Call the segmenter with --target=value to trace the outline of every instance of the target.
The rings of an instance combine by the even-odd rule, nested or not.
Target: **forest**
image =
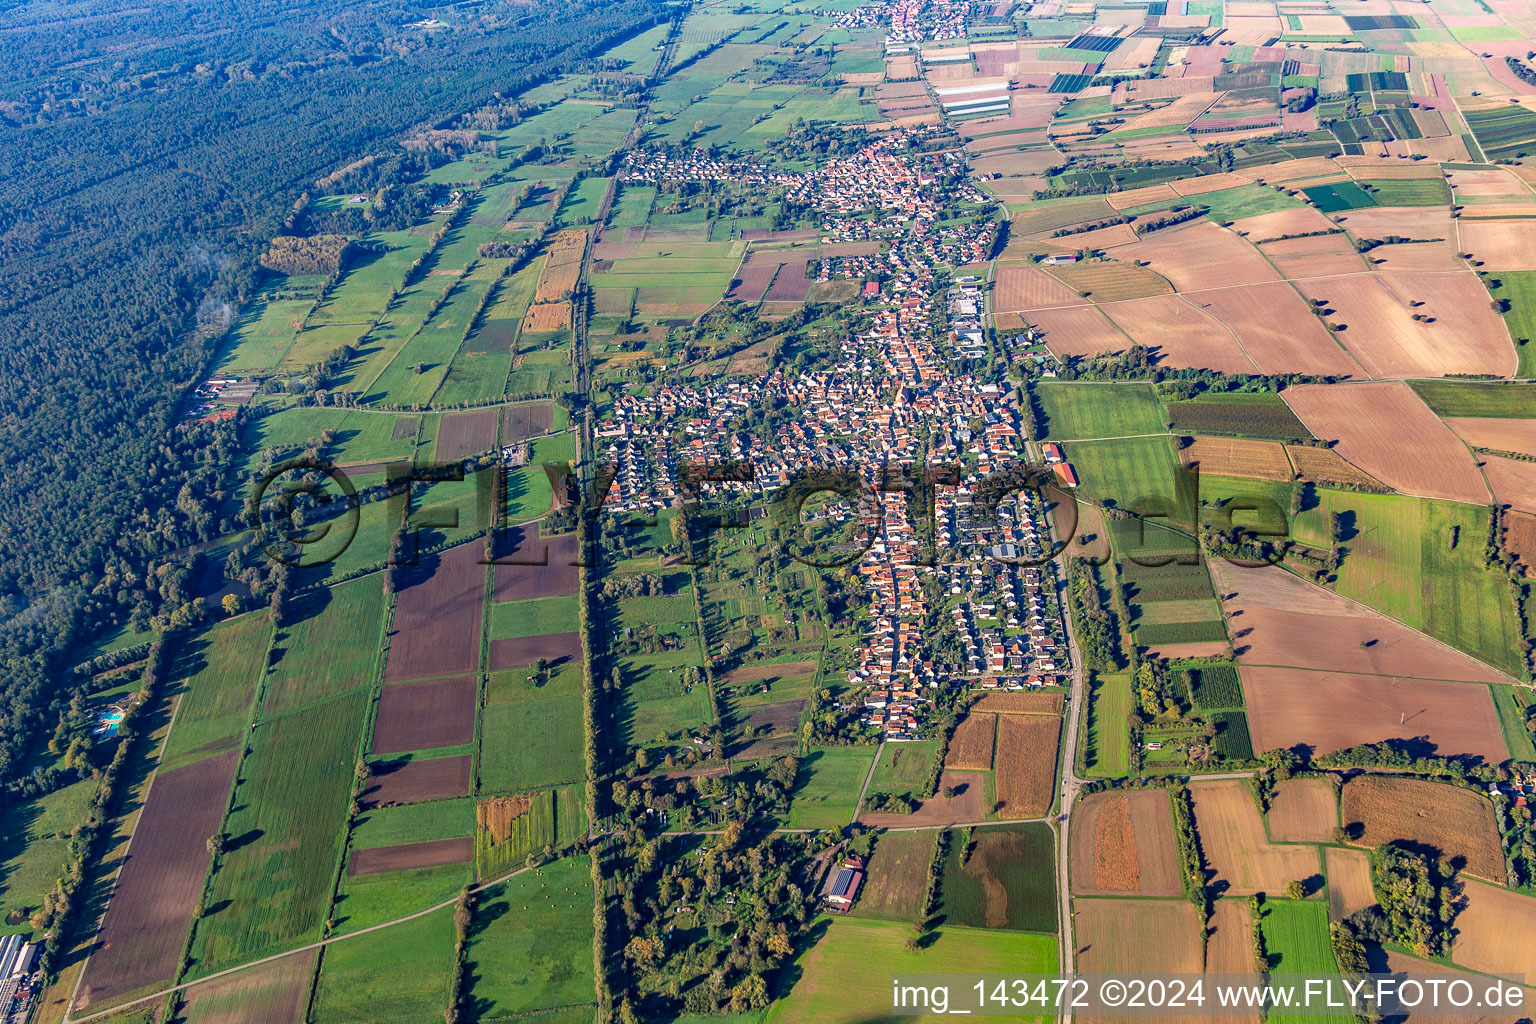
[[[164,553],[218,533],[224,496],[215,483],[234,451],[233,428],[219,424],[178,425],[184,394],[199,380],[236,311],[261,279],[260,257],[308,188],[357,158],[377,154],[398,169],[401,135],[450,123],[460,114],[536,84],[671,15],[654,0],[484,5],[427,30],[420,23],[439,14],[403,3],[301,2],[276,9],[247,0],[213,0],[163,8],[91,0],[65,9],[48,5],[7,13],[8,29],[0,43],[0,453],[0,782],[14,779],[28,736],[70,693],[56,683],[96,624],[163,596],[150,582]]]

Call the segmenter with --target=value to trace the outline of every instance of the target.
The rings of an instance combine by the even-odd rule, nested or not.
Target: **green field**
[[[1517,376],[1524,378],[1536,377],[1536,270],[1526,271],[1501,271],[1496,278],[1502,285],[1493,291],[1494,298],[1507,301],[1510,307],[1504,315],[1506,323],[1515,342],[1518,359]]]
[[[1536,418],[1536,384],[1474,381],[1439,380],[1411,380],[1410,386],[1436,414],[1447,417]]]
[[[1078,474],[1082,494],[1119,507],[1148,514],[1160,509],[1167,511],[1173,521],[1184,522],[1193,517],[1193,504],[1180,500],[1179,465],[1169,436],[1100,441],[1074,442],[1066,446],[1066,455]]]
[[[276,645],[280,656],[268,678],[263,701],[263,714],[273,714],[372,683],[381,647],[385,608],[379,577],[370,576],[331,588],[316,588],[302,594],[292,603],[291,625],[285,626]]]
[[[358,691],[261,722],[252,735],[252,752],[241,764],[232,813],[226,821],[227,843],[214,879],[207,913],[197,922],[194,948],[195,974],[205,974],[221,966],[253,958],[317,936],[325,918],[335,872],[368,694]]]
[[[1046,436],[1055,439],[1095,438],[1164,433],[1166,429],[1163,408],[1152,385],[1144,383],[1117,384],[1046,382],[1033,387],[1034,398],[1046,419]]]
[[[1326,901],[1298,901],[1271,898],[1265,901],[1262,911],[1261,927],[1272,972],[1285,974],[1333,975],[1338,969],[1331,947]],[[1353,1019],[1348,1015],[1319,1015],[1303,1017],[1276,1013],[1268,1018],[1272,1021],[1300,1020],[1325,1021],[1329,1024],[1346,1024]]]
[[[0,817],[0,876],[4,889],[0,915],[17,910],[34,910],[41,906],[44,896],[65,871],[71,832],[88,816],[92,798],[97,788],[95,781],[87,778],[35,799],[8,806]],[[0,926],[0,935],[31,931],[30,925],[23,920],[18,926]]]
[[[581,781],[584,765],[582,731],[583,695],[578,693],[527,698],[505,703],[490,704],[481,712],[479,772],[481,793],[510,792]]]
[[[1359,208],[1380,205],[1364,189],[1352,182],[1337,183],[1308,187],[1301,190],[1312,202],[1315,207],[1325,213],[1330,213]]]
[[[875,757],[875,748],[871,747],[822,748],[802,756],[786,826],[793,828],[842,828],[852,820],[857,799]]]
[[[561,859],[479,893],[467,956],[469,969],[471,1020],[494,1020],[555,1007],[587,1005],[594,1000],[592,941],[592,888],[586,856]]]
[[[452,898],[465,885],[475,881],[475,871],[472,862],[426,868],[402,870],[355,876],[342,873],[337,897],[333,909],[333,934],[345,934],[398,919]]]
[[[870,785],[870,793],[908,794],[915,799],[923,799],[926,795],[926,786],[938,747],[937,739],[885,744]]]
[[[1129,770],[1129,744],[1127,718],[1133,706],[1129,677],[1124,674],[1104,674],[1098,676],[1092,691],[1088,723],[1087,771],[1089,775],[1104,777],[1121,777]]]
[[[199,637],[180,644],[172,677],[188,677],[179,701],[172,731],[166,743],[161,764],[163,770],[184,766],[236,747],[249,722],[260,668],[271,633],[270,619],[263,613],[251,613],[215,627]]]
[[[1054,933],[1057,927],[1057,906],[1054,835],[1048,824],[1033,823],[975,828],[969,855],[961,842],[962,831],[953,830],[944,862],[940,913],[945,924],[978,928]]]
[[[576,631],[579,625],[578,600],[575,594],[498,603],[492,605],[490,620],[490,639],[515,638]]]
[[[473,836],[475,829],[474,799],[464,797],[368,809],[358,817],[349,843],[352,849],[366,849],[441,839]]]
[[[1363,183],[1369,186],[1372,198],[1381,206],[1449,206],[1452,200],[1450,187],[1443,178],[1422,179],[1394,179],[1368,180]]]
[[[372,933],[334,943],[325,949],[313,1000],[313,1019],[340,1024],[424,1024],[441,1020],[449,998],[449,987],[454,964],[454,908],[446,907],[427,915]]]
[[[1301,202],[1277,189],[1254,184],[1203,194],[1190,201],[1209,208],[1208,217],[1219,222],[1229,222],[1301,206]]]
[[[894,975],[925,973],[1054,972],[1058,964],[1056,937],[1032,933],[941,927],[930,945],[914,953],[904,947],[912,933],[909,924],[846,918],[832,921],[820,941],[796,960],[800,978],[790,993],[771,1007],[766,1020],[772,1024],[863,1024],[871,1020],[872,1008],[891,1006],[891,979]],[[935,1015],[907,1019],[931,1022],[951,1018]]]
[[[1525,762],[1536,761],[1536,746],[1533,742],[1532,734],[1526,723],[1528,708],[1526,696],[1528,691],[1508,685],[1490,684],[1493,702],[1499,717],[1501,730],[1512,759]]]

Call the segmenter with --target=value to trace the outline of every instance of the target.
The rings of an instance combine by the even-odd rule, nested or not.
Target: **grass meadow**
[[[162,771],[180,767],[236,747],[250,720],[258,677],[272,631],[269,618],[265,614],[251,613],[215,626],[198,638],[180,645],[173,677],[187,676],[177,710],[174,725],[163,754]]]
[[[313,997],[313,1018],[333,1024],[420,1024],[441,1019],[450,997],[449,989],[454,963],[455,936],[452,907],[445,907],[428,915],[376,932],[332,944],[324,950],[319,979]]]
[[[786,826],[793,828],[840,828],[848,824],[853,817],[856,801],[874,760],[874,747],[847,747],[819,749],[802,756]]]

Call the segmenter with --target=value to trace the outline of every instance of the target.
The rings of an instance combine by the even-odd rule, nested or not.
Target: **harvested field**
[[[404,567],[404,577],[397,594],[390,635],[390,648],[386,665],[386,680],[392,681],[472,671],[478,669],[485,567],[480,561],[484,551],[479,543],[466,543],[441,552],[421,556],[417,565]]]
[[[1451,956],[1455,963],[1485,973],[1530,978],[1536,958],[1536,898],[1469,880],[1464,889],[1465,907],[1457,917]]]
[[[1503,320],[1490,308],[1483,284],[1471,273],[1437,274],[1380,271],[1373,273],[1297,282],[1304,295],[1321,305],[1339,340],[1368,372],[1377,377],[1427,376],[1436,377],[1451,374],[1508,374],[1515,369],[1516,356]]]
[[[1262,373],[1306,373],[1320,375],[1359,376],[1360,367],[1316,318],[1306,303],[1290,284],[1277,282],[1238,289],[1220,289],[1207,291],[1188,297],[1238,336],[1246,353]]]
[[[1471,446],[1532,455],[1536,455],[1536,419],[1519,419],[1484,417],[1448,417],[1444,420],[1453,431]]]
[[[996,787],[999,817],[1010,819],[1041,817],[1052,805],[1060,721],[1057,716],[1004,714],[999,719],[996,752]]]
[[[529,333],[548,332],[570,327],[571,308],[568,302],[533,304],[529,309],[522,322],[522,330]]]
[[[102,1002],[150,984],[173,978],[210,863],[206,840],[218,830],[239,759],[236,750],[154,777],[110,902],[86,964],[83,980],[73,1005],[76,1009]]]
[[[1451,240],[1444,241],[1389,244],[1374,247],[1365,257],[1376,271],[1447,273],[1464,272],[1467,264],[1458,257]]]
[[[353,851],[348,867],[348,874],[353,876],[432,867],[469,862],[474,859],[474,841],[472,837],[462,837],[380,847]]]
[[[1071,225],[1107,219],[1116,215],[1110,205],[1101,196],[1058,203],[1032,203],[1023,211],[1013,213],[1010,218],[1012,235],[1021,236],[1041,232],[1048,232]]]
[[[1198,463],[1203,473],[1277,481],[1289,481],[1294,477],[1294,472],[1281,444],[1274,442],[1227,438],[1195,437],[1193,443],[1178,452],[1185,465]]]
[[[780,680],[815,672],[818,664],[813,661],[797,661],[749,665],[734,669],[725,675],[724,680],[729,683],[734,684],[767,680]]]
[[[513,823],[527,813],[532,805],[531,797],[527,793],[482,799],[476,803],[477,829],[487,833],[494,844],[505,843],[511,835]]]
[[[806,262],[792,262],[782,265],[764,297],[768,301],[804,302],[812,283],[806,276]]]
[[[941,774],[939,794],[920,802],[913,814],[861,813],[858,820],[861,824],[872,827],[896,828],[926,826],[985,820],[988,814],[983,775],[975,772],[954,771],[946,769]],[[943,797],[943,790],[952,787],[957,791],[955,797]]]
[[[1254,957],[1253,918],[1247,902],[1231,898],[1216,900],[1213,905],[1206,948],[1205,970],[1210,974],[1257,975],[1258,968]],[[1259,1024],[1261,1018],[1255,1013],[1246,1014],[1230,1013],[1207,1018],[1215,1024]]]
[[[1042,309],[1029,312],[1025,318],[1033,323],[1044,336],[1045,345],[1056,355],[1090,355],[1105,352],[1121,351],[1130,347],[1132,341],[1123,333],[1098,309],[1090,306],[1071,308]]]
[[[1516,556],[1527,577],[1536,576],[1536,515],[1517,513],[1507,513],[1503,518],[1503,530],[1502,543],[1504,548]]]
[[[1332,217],[1334,221],[1345,228],[1355,240],[1383,240],[1390,236],[1417,239],[1421,241],[1455,238],[1457,227],[1452,224],[1449,207],[1394,207],[1378,206],[1351,210]]]
[[[1229,329],[1193,302],[1177,295],[1161,295],[1104,305],[1101,310],[1132,339],[1150,350],[1161,365],[1178,368],[1208,368],[1219,372],[1246,374],[1256,372],[1257,368]]]
[[[986,694],[970,708],[975,713],[1060,715],[1064,706],[1063,693],[1005,692]]]
[[[554,409],[553,402],[529,402],[506,406],[501,409],[502,419],[502,443],[508,443],[544,434],[552,430]],[[442,443],[440,435],[439,448]]]
[[[971,713],[962,718],[951,737],[946,753],[945,768],[977,770],[991,770],[993,766],[993,756],[997,725],[997,716],[989,714]]]
[[[871,857],[866,882],[850,915],[905,922],[914,920],[921,911],[925,883],[933,852],[933,835],[925,831],[893,832],[881,833]]]
[[[1167,202],[1178,198],[1178,193],[1166,184],[1160,184],[1110,193],[1104,197],[1112,208],[1118,211],[1135,207]],[[1157,115],[1160,111],[1145,115],[1141,115],[1128,121],[1124,128],[1128,130],[1138,127],[1143,119]]]
[[[1254,797],[1244,779],[1193,782],[1189,788],[1205,860],[1214,873],[1213,885],[1227,884],[1221,893],[1228,896],[1283,892],[1290,882],[1318,875],[1321,866],[1316,848],[1270,844]]]
[[[554,634],[494,640],[491,643],[489,667],[493,670],[504,670],[533,664],[542,659],[552,666],[562,664],[568,659],[574,659],[580,657],[580,638],[576,631]]]
[[[1070,236],[1074,248],[1085,250],[1102,250],[1133,243],[1139,238],[1132,227],[1126,224],[1119,224]],[[1041,246],[1046,243],[1034,243]],[[1159,291],[1168,291],[1166,287]]]
[[[1422,741],[1441,756],[1473,755],[1495,764],[1508,757],[1495,709],[1486,688],[1465,683],[1340,672],[1319,672],[1284,668],[1245,666],[1241,671],[1248,700],[1248,719],[1256,751],[1307,744],[1318,754],[1366,743],[1397,739]]]
[[[1243,234],[1254,244],[1263,244],[1290,235],[1304,235],[1319,231],[1339,230],[1335,224],[1316,210],[1309,207],[1295,207],[1235,220],[1232,229]],[[1235,181],[1222,187],[1235,187],[1243,182]],[[1189,182],[1179,182],[1181,188]],[[1195,181],[1205,181],[1209,179],[1202,178]]]
[[[1496,221],[1488,220],[1467,220],[1459,225],[1459,236],[1461,249],[1472,257],[1479,269],[1488,271],[1527,270],[1536,269],[1536,221],[1526,220]]]
[[[496,565],[494,569],[493,600],[497,602],[574,594],[579,587],[579,567],[574,564],[578,556],[576,535],[571,533],[545,538],[541,536],[538,522],[522,526],[509,527],[499,539]]]
[[[452,757],[412,760],[397,764],[374,764],[368,787],[363,794],[364,807],[375,807],[469,795],[471,780],[471,756],[467,754]]]
[[[1071,879],[1075,895],[1105,895],[1128,894],[1151,897],[1173,897],[1182,894],[1179,860],[1174,835],[1172,813],[1167,794],[1159,790],[1135,790],[1124,792],[1102,792],[1082,799],[1072,814],[1070,839]]]
[[[578,280],[580,268],[579,260],[557,266],[550,262],[546,263],[537,285],[534,300],[536,304],[546,304],[563,302],[569,298]]]
[[[1370,876],[1369,856],[1365,851],[1328,846],[1324,851],[1326,872],[1328,879],[1329,916],[1331,920],[1341,920],[1360,910],[1376,903]]]
[[[1509,681],[1494,669],[1362,605],[1311,584],[1278,567],[1242,568],[1219,559],[1209,563],[1235,632],[1237,661],[1244,666],[1290,665],[1303,668],[1422,679],[1492,682]],[[1307,644],[1296,644],[1295,637],[1308,637]]]
[[[1536,463],[1493,456],[1482,456],[1482,466],[1497,502],[1518,511],[1536,514]]]
[[[485,453],[497,447],[498,439],[498,409],[493,407],[472,411],[442,415],[434,456],[438,462],[455,462]]]
[[[1304,842],[1327,843],[1334,841],[1334,832],[1339,824],[1337,791],[1329,779],[1289,779],[1277,783],[1266,818],[1271,839],[1277,842]]]
[[[1390,842],[1404,842],[1431,848],[1459,869],[1479,877],[1502,882],[1506,877],[1505,863],[1492,802],[1481,793],[1454,786],[1405,777],[1361,775],[1349,780],[1343,788],[1341,806],[1345,829],[1360,828],[1359,838],[1351,840],[1368,849]]]
[[[207,982],[194,985],[183,993],[182,1011],[176,1019],[187,1024],[299,1024],[304,1018],[316,953],[310,952],[291,956]]]
[[[1111,261],[1097,261],[1053,268],[1049,273],[1068,287],[1097,303],[1121,301],[1172,293],[1172,288],[1166,280],[1152,271],[1126,263]]]
[[[1286,451],[1299,479],[1320,483],[1334,483],[1371,488],[1379,488],[1384,486],[1381,482],[1345,460],[1334,450],[1307,445],[1286,445]]]
[[[1145,234],[1140,242],[1116,253],[1117,257],[1126,261],[1145,260],[1154,271],[1169,279],[1180,293],[1280,281],[1279,275],[1255,248],[1232,232],[1201,218],[1183,224]]]
[[[1158,901],[1119,899],[1079,899],[1074,901],[1078,973],[1148,974],[1159,973],[1200,973],[1202,966],[1201,924],[1195,907],[1187,901]]]
[[[993,309],[999,312],[1020,311],[1054,307],[1083,305],[1082,297],[1032,265],[1020,264],[1000,264],[997,269],[993,285]]]
[[[1346,235],[1339,233],[1312,237],[1290,238],[1261,244],[1260,249],[1275,265],[1280,272],[1290,279],[1359,273],[1366,269],[1363,260]]]
[[[386,754],[465,744],[473,739],[477,697],[477,679],[471,675],[454,678],[385,685],[379,701],[371,748],[374,753]]]
[[[1489,491],[1464,445],[1405,384],[1396,380],[1344,385],[1304,385],[1286,389],[1281,395],[1315,437],[1338,440],[1337,453],[1387,485],[1408,494],[1487,504]]]

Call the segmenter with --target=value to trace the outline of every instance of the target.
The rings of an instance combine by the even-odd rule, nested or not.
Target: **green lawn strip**
[[[1410,381],[1410,386],[1437,415],[1448,417],[1504,418],[1536,418],[1536,384],[1435,379]]]
[[[1088,774],[1097,777],[1122,777],[1129,769],[1129,745],[1127,717],[1133,708],[1129,677],[1124,674],[1104,674],[1097,677],[1090,696],[1088,728]]]
[[[490,639],[515,638],[576,631],[578,624],[578,604],[576,594],[551,597],[529,599],[492,604],[490,616]]]
[[[1536,744],[1527,725],[1527,690],[1504,684],[1490,684],[1494,706],[1498,714],[1501,729],[1512,760],[1525,762],[1536,761]]]
[[[482,739],[478,768],[481,793],[523,791],[538,787],[580,781],[584,770],[581,725],[583,696],[577,693],[535,697],[489,705],[482,710],[480,730]]]
[[[786,825],[792,828],[842,828],[852,819],[857,799],[874,760],[875,747],[848,747],[813,750],[801,757],[798,777],[791,795],[792,801]]]
[[[424,916],[325,948],[319,979],[313,995],[313,1018],[332,1024],[420,1024],[441,1019],[448,1002],[455,959],[454,907],[445,907]]]
[[[1034,386],[1034,396],[1047,420],[1046,434],[1052,438],[1089,438],[1161,433],[1167,431],[1164,410],[1152,386],[1144,383],[1112,384],[1065,382],[1047,382]]]
[[[265,614],[251,613],[213,627],[199,637],[178,644],[172,678],[188,676],[176,713],[175,725],[161,760],[162,771],[177,768],[236,747],[250,720],[258,677],[272,632],[270,620]]]
[[[475,830],[474,800],[470,796],[368,809],[357,818],[349,845],[351,850],[368,849],[403,844],[472,836]]]
[[[293,601],[290,624],[285,626],[276,645],[280,655],[266,683],[262,712],[270,715],[371,683],[379,656],[385,602],[379,577],[362,578],[331,588],[314,588]]]

